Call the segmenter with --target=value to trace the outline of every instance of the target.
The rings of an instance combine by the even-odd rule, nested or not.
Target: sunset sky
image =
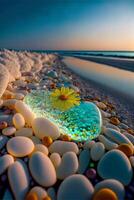
[[[44,50],[48,49],[89,50],[134,50],[134,0],[0,0],[0,48],[29,49],[33,49]]]

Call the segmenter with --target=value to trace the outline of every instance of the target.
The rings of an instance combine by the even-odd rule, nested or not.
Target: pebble
[[[103,178],[104,179],[115,179],[119,181],[125,185],[128,185],[130,182],[133,176],[133,173],[132,168],[130,162],[125,154],[118,150],[112,150],[108,152],[107,152],[101,159],[98,164],[97,169],[99,176]]]
[[[119,119],[116,117],[112,117],[110,120],[111,123],[115,125],[119,125],[120,123]]]
[[[18,137],[14,137],[10,139],[9,140],[7,143],[7,150],[9,153],[10,154],[16,157],[23,157],[28,155],[31,154],[31,153],[34,149],[34,145],[31,139],[30,139],[26,137],[20,136],[16,136]]]
[[[36,136],[41,139],[43,139],[44,136],[49,136],[53,138],[51,139],[55,139],[54,140],[58,138],[60,136],[60,132],[58,126],[57,126],[49,120],[45,118],[35,118],[32,123],[32,127],[34,131],[35,135]]]
[[[97,178],[96,177],[96,170],[93,168],[91,168],[86,171],[86,175],[89,180]]]
[[[23,100],[24,98],[24,94],[20,93],[14,93],[13,96],[13,98],[19,100]]]
[[[48,155],[49,151],[48,153],[48,148],[42,144],[36,144],[34,149],[32,153],[32,154],[37,151],[44,153],[46,155]]]
[[[55,152],[60,154],[61,156],[65,153],[69,151],[71,151],[77,154],[78,154],[79,150],[77,145],[75,144],[77,143],[71,142],[67,142],[58,140],[54,142],[52,142],[54,143],[49,146],[49,151],[50,153],[54,153]]]
[[[120,128],[116,126],[113,124],[108,123],[106,126],[106,128],[110,128],[116,130],[120,132]]]
[[[5,146],[8,140],[8,137],[3,135],[0,135],[0,150]]]
[[[96,184],[94,190],[95,188],[95,192],[99,191],[101,189],[106,188],[110,189],[115,192],[119,200],[124,200],[125,194],[125,190],[123,184],[118,181],[114,179],[106,179],[108,180],[104,180]]]
[[[61,179],[62,180],[71,175],[75,174],[77,172],[78,168],[78,160],[76,154],[73,152],[66,152],[62,157],[60,165],[56,168],[56,172],[58,179]]]
[[[96,100],[96,104],[100,109],[104,110],[108,107],[102,102],[97,102]]]
[[[78,174],[77,175],[73,175],[68,177],[63,181],[59,187],[57,196],[57,200],[90,200],[92,197],[94,190],[94,189],[91,183],[85,176]]]
[[[22,128],[20,129],[15,132],[15,136],[21,136],[28,137],[32,137],[33,133],[33,130],[30,128]]]
[[[47,198],[47,193],[45,189],[39,186],[36,186],[32,188],[28,193],[25,200],[43,200],[46,196]],[[34,196],[36,195],[37,199],[31,197]]]
[[[107,128],[106,130],[105,128],[105,133],[104,134],[108,137],[115,142],[117,142],[119,144],[125,143],[129,144],[133,146],[133,145],[127,137],[119,132],[113,129],[109,128]]]
[[[78,172],[79,174],[83,174],[86,170],[89,164],[90,160],[90,153],[88,149],[84,149],[83,152],[82,150],[79,156],[79,165]]]
[[[26,123],[30,126],[32,125],[32,121],[34,120],[35,116],[34,114],[27,105],[23,102],[18,100],[15,104],[15,108],[17,112],[21,114],[24,118]]]
[[[8,171],[8,178],[10,186],[16,200],[24,200],[27,193],[29,189],[29,181],[27,173],[26,167],[27,166],[23,165],[23,162],[16,161],[11,165],[9,166]]]
[[[50,155],[50,159],[56,169],[61,163],[61,158],[59,154],[57,153],[53,153]]]
[[[101,158],[104,154],[105,152],[105,148],[103,144],[104,143],[98,142],[96,142],[92,147],[90,152],[91,158],[93,161],[97,161],[101,159]]]
[[[54,185],[56,181],[56,174],[55,169],[51,161],[46,155],[41,152],[36,152],[30,157],[29,162],[29,168],[32,175],[36,182],[42,186],[47,187]],[[38,162],[38,166],[37,168],[37,164]]]
[[[14,163],[14,159],[11,155],[7,154],[1,157],[0,158],[0,175],[4,173],[8,168],[10,165]]]
[[[2,134],[6,136],[10,136],[14,135],[15,131],[16,133],[16,128],[14,127],[8,127],[2,130]]]
[[[127,130],[129,128],[126,124],[122,123],[120,123],[119,126],[122,130],[123,129]]]
[[[15,115],[14,113],[13,119],[13,123],[17,130],[18,129],[23,128],[25,126],[25,122],[24,118],[20,113],[16,113]]]
[[[134,152],[134,148],[130,145],[128,144],[121,144],[116,148],[121,151],[128,157],[132,156]]]
[[[101,189],[94,194],[93,200],[105,200],[103,199],[108,200],[118,200],[117,195],[116,196],[115,192],[114,192],[110,189],[104,188],[102,189]]]
[[[98,139],[100,139],[98,140],[104,144],[106,150],[110,150],[114,149],[118,147],[118,146],[119,145],[114,142],[110,140],[103,135],[99,135]]]

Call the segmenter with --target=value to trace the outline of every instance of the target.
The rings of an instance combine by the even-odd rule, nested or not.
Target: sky
[[[0,48],[46,50],[83,50],[134,50],[134,0],[0,0]]]

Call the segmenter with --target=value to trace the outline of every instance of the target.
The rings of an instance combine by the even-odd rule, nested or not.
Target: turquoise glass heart
[[[36,90],[37,91],[33,91],[27,95],[26,96],[24,100],[26,104],[30,107],[37,117],[43,117],[47,118],[59,126],[60,129],[63,134],[68,134],[72,139],[76,141],[80,141],[91,140],[95,138],[100,134],[102,125],[102,120],[100,112],[96,105],[90,102],[81,102],[79,106],[76,106],[66,111],[62,112],[53,108],[51,104],[51,102],[49,98],[50,94],[49,92]]]

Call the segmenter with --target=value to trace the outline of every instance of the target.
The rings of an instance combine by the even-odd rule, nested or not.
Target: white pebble
[[[104,147],[103,143],[99,142],[96,142],[92,147],[90,153],[91,157],[93,161],[97,161],[100,160],[103,155],[104,155],[105,151],[105,147]]]
[[[77,154],[78,154],[79,150],[77,145],[75,145],[77,144],[73,142],[69,142],[57,140],[58,141],[53,142],[49,147],[49,151],[50,153],[54,153],[55,152],[60,154],[61,156],[65,153],[69,151],[71,151]]]
[[[31,157],[29,160],[29,168],[32,175],[36,182],[42,186],[47,187],[54,185],[56,181],[56,174],[55,169],[51,161],[46,155],[41,152],[35,152]]]
[[[99,135],[98,139],[100,139],[98,140],[104,144],[106,150],[110,150],[114,149],[118,147],[118,146],[119,145],[114,142],[110,140],[103,135]]]
[[[21,101],[17,101],[15,104],[15,108],[19,114],[20,113],[21,113],[25,120],[28,125],[31,126],[32,124],[33,119],[34,121],[35,115],[34,114],[30,109],[25,103]]]
[[[57,168],[61,163],[61,158],[59,154],[57,153],[52,153],[50,156],[50,160],[51,160],[55,168]]]
[[[15,132],[15,136],[21,136],[28,137],[32,137],[33,133],[33,130],[30,128],[22,128],[20,129]]]
[[[36,137],[40,138],[38,139],[43,139],[44,136],[49,136],[53,138],[51,139],[55,139],[54,140],[58,138],[60,135],[60,131],[57,125],[56,125],[49,120],[45,118],[35,118],[32,123],[32,127],[34,131]]]
[[[4,128],[2,131],[2,134],[6,136],[9,136],[14,135],[15,131],[16,133],[16,128],[14,127],[6,127],[8,128]]]
[[[34,145],[31,139],[30,139],[26,137],[20,136],[16,136],[18,137],[14,137],[10,139],[7,143],[7,150],[9,153],[10,154],[16,157],[23,157],[28,155],[31,154],[31,153],[34,149]]]
[[[13,117],[13,123],[17,130],[18,129],[23,128],[25,124],[25,122],[24,118],[20,113],[16,113]]]

